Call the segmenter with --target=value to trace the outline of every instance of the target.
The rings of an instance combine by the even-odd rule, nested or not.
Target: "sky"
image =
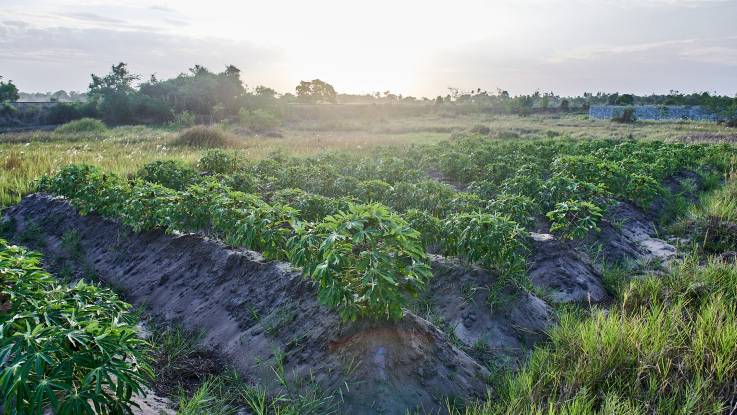
[[[247,86],[267,85],[281,92],[292,92],[300,80],[320,79],[332,84],[339,93],[369,93],[388,90],[398,94],[431,97],[448,92],[448,88],[496,90],[503,89],[515,94],[552,91],[565,96],[597,91],[646,93],[713,91],[731,96],[737,94],[737,0],[429,0],[315,1],[131,0],[0,0],[0,76],[13,80],[22,92],[86,90],[91,75],[108,73],[112,64],[122,61],[145,78],[155,73],[159,79],[173,77],[198,63],[219,72],[229,64],[237,65]]]

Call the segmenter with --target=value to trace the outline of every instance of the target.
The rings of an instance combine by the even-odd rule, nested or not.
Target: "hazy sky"
[[[320,78],[333,84],[339,92],[367,92],[389,90],[406,95],[431,96],[447,93],[447,87],[509,90],[512,94],[542,90],[575,95],[585,91],[656,92],[709,90],[731,95],[737,94],[737,0],[426,0],[318,1],[124,0],[0,0],[0,75],[13,80],[22,91],[86,90],[90,73],[105,74],[113,63],[125,61],[135,73],[171,77],[198,63],[220,72],[228,63],[241,67],[244,81],[250,88],[263,83],[282,92],[292,92],[300,79]]]

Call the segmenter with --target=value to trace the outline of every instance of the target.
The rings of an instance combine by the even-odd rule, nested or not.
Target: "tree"
[[[111,93],[129,93],[134,92],[133,82],[141,78],[139,75],[131,74],[127,67],[127,63],[121,62],[119,64],[113,65],[110,73],[104,77],[100,77],[94,74],[91,75],[92,81],[89,85],[89,92],[90,96],[95,97],[104,96]]]
[[[616,99],[616,103],[617,105],[628,106],[634,105],[634,96],[631,94],[622,94]]]
[[[272,99],[276,97],[277,93],[274,89],[261,85],[260,85],[255,88],[255,94],[260,97]]]
[[[333,86],[319,79],[316,79],[311,81],[301,81],[299,85],[295,88],[298,97],[301,101],[308,102],[326,102],[335,103],[336,101],[337,94]]]
[[[0,102],[4,102],[8,101],[13,102],[17,101],[20,97],[18,89],[11,79],[7,82],[0,81]],[[0,79],[2,79],[2,76],[0,76]]]
[[[131,73],[128,69],[126,63],[121,62],[116,65],[113,65],[110,73],[102,77],[92,74],[92,81],[89,85],[89,90],[88,94],[91,99],[97,106],[105,121],[114,124],[121,124],[128,123],[133,121],[133,114],[131,102],[131,97],[137,93],[132,83],[141,77]]]

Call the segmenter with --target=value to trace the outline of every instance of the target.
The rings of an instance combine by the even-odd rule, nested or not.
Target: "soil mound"
[[[547,293],[551,301],[559,303],[572,302],[589,302],[596,303],[604,301],[609,297],[602,281],[600,273],[594,267],[586,254],[556,239],[550,234],[531,233],[530,238],[532,242],[532,254],[530,258],[531,267],[529,271],[529,277],[533,285]]]
[[[543,331],[553,323],[550,308],[541,300],[527,293],[510,295],[490,309],[482,290],[475,291],[475,302],[467,303],[463,294],[468,282],[480,288],[494,280],[481,270],[468,270],[436,256],[433,260],[434,281],[429,301],[436,303],[442,321],[448,322],[461,342],[456,342],[430,322],[411,313],[398,323],[341,323],[336,315],[316,302],[315,287],[287,264],[266,261],[257,253],[228,247],[217,241],[197,235],[167,235],[161,232],[133,233],[118,223],[93,215],[81,216],[63,199],[35,193],[5,212],[5,220],[14,226],[12,239],[44,252],[48,267],[53,271],[72,266],[78,277],[94,275],[118,290],[129,302],[141,306],[146,313],[166,322],[179,323],[186,329],[202,332],[202,344],[247,377],[266,386],[272,393],[289,393],[312,387],[339,397],[334,399],[341,412],[403,414],[407,409],[438,410],[447,398],[469,399],[484,398],[489,371],[479,363],[523,356],[529,347],[544,336]],[[493,353],[480,361],[468,354],[476,344],[487,344]],[[62,241],[71,231],[79,235],[79,246],[75,254]]]

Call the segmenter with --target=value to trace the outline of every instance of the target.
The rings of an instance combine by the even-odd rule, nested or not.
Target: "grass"
[[[55,129],[56,133],[64,134],[83,133],[103,133],[108,129],[103,122],[99,120],[91,118],[82,118],[82,119],[71,121],[60,126]]]
[[[510,375],[499,391],[497,399],[467,408],[465,414],[651,414],[717,414],[728,413],[737,403],[733,392],[737,379],[737,266],[713,259],[702,267],[697,258],[691,258],[675,266],[666,276],[653,276],[631,282],[624,290],[621,303],[608,310],[594,310],[589,318],[578,313],[563,311],[560,316],[560,324],[550,332],[550,343],[534,351],[526,367],[519,374]]]
[[[238,146],[238,141],[235,137],[223,130],[216,127],[196,126],[185,130],[172,141],[172,145],[177,146],[182,146],[200,148],[230,148]]]

